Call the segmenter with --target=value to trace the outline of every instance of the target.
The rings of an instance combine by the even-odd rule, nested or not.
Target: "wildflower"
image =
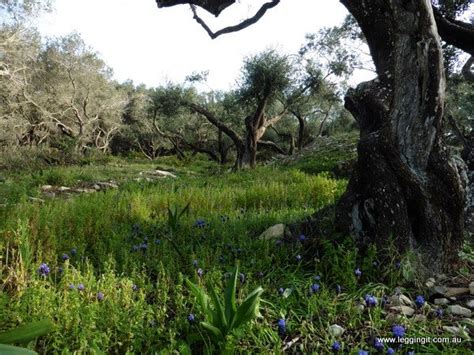
[[[302,260],[302,256],[298,254],[296,257],[296,259],[298,262]]]
[[[158,245],[161,243],[161,240],[159,239],[155,239],[154,242],[157,246]]]
[[[311,293],[313,294],[318,292],[320,288],[320,285],[316,283],[314,284],[312,284],[310,288],[311,289]]]
[[[342,292],[342,288],[338,283],[336,286],[336,293],[339,294]]]
[[[375,261],[371,264],[375,267],[377,267],[378,264],[377,261]]]
[[[401,265],[401,263],[399,260],[398,263],[397,261],[395,265],[397,269],[400,269]]]
[[[285,292],[284,288],[279,288],[278,291],[279,294],[282,295],[283,295],[284,291]]]
[[[148,246],[148,244],[144,242],[145,243],[141,243],[139,246],[139,249],[144,250],[144,251],[147,250]]]
[[[74,290],[75,289],[75,285],[73,284],[69,284],[69,288],[68,286],[69,290]]]
[[[206,222],[204,220],[200,219],[196,220],[196,221],[194,225],[194,227],[200,228],[204,228],[206,226]]]
[[[357,354],[360,355],[369,355],[369,352],[365,350],[359,350]]]
[[[279,335],[283,336],[285,334],[286,330],[286,323],[284,319],[279,319],[278,322],[278,331]]]
[[[79,291],[83,291],[84,290],[84,286],[81,282],[77,287],[77,288]]]
[[[360,269],[361,268],[356,268],[354,272],[354,273],[357,278],[361,277],[362,273]]]
[[[41,276],[45,277],[50,273],[50,269],[49,267],[46,263],[42,263],[39,268],[38,271]]]
[[[388,348],[387,351],[386,355],[387,353],[387,355],[391,355],[395,354],[395,350],[392,348]]]
[[[387,305],[389,302],[389,298],[385,295],[383,295],[382,298],[381,303],[382,307],[386,307],[384,306]]]
[[[399,325],[394,325],[392,328],[392,333],[394,337],[400,338],[405,336],[405,328],[403,326]]]
[[[341,344],[337,341],[336,341],[332,344],[331,348],[334,352],[338,352],[341,348]]]
[[[70,252],[72,256],[76,256],[77,254],[77,249],[76,248],[72,248]]]
[[[187,317],[188,322],[191,324],[195,322],[195,315],[191,313],[191,315],[190,313]]]
[[[299,236],[299,240],[300,242],[304,242],[306,240],[306,236],[302,234]]]
[[[104,294],[102,292],[98,292],[97,296],[97,300],[100,301],[102,301],[104,298]]]
[[[192,263],[194,267],[197,267],[198,265],[198,261],[197,260],[193,260],[193,262]]]
[[[197,274],[200,278],[202,277],[204,273],[203,269],[199,268],[198,267]]]
[[[135,284],[132,285],[132,290],[135,291],[139,290],[138,289],[138,286]]]
[[[316,281],[320,281],[321,278],[320,275],[316,275],[315,277],[314,275],[314,280]]]
[[[443,310],[441,308],[437,308],[439,309],[436,309],[435,314],[437,318],[442,318],[443,314]]]
[[[382,351],[384,347],[384,345],[377,337],[374,342],[374,348],[378,351]]]
[[[242,284],[245,282],[245,274],[243,273],[239,273],[239,279]]]
[[[375,296],[368,294],[365,297],[365,302],[367,307],[373,307],[377,305],[377,298]]]
[[[69,258],[68,254],[64,253],[62,256],[62,260],[65,261],[69,259]]]
[[[415,300],[415,305],[419,308],[420,308],[424,305],[425,301],[424,297],[420,295],[418,295]]]

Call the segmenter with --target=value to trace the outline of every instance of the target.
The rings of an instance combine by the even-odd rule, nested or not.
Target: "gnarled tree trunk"
[[[444,112],[445,84],[442,51],[430,0],[341,0],[357,20],[367,39],[379,78],[363,83],[347,93],[345,104],[360,124],[360,141],[358,147],[358,161],[347,190],[337,206],[338,226],[343,230],[351,230],[362,244],[374,243],[384,248],[391,237],[401,251],[410,249],[418,256],[425,273],[445,271],[456,265],[458,252],[463,241],[463,213],[464,193],[458,172],[450,160],[442,141],[442,128]]]

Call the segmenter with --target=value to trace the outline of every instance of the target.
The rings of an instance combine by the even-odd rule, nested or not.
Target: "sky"
[[[348,13],[338,0],[282,0],[279,5],[269,11],[255,24],[241,31],[225,35],[212,40],[208,35],[192,17],[192,11],[185,5],[158,9],[154,0],[55,0],[55,10],[50,14],[42,16],[39,20],[38,27],[45,36],[61,36],[74,31],[79,32],[86,43],[99,53],[101,57],[114,71],[115,78],[120,81],[131,79],[136,84],[144,83],[149,87],[158,86],[168,81],[181,82],[192,72],[209,71],[207,88],[213,90],[225,90],[231,88],[236,82],[244,58],[268,48],[276,48],[288,54],[295,54],[304,42],[305,34],[317,32],[321,27],[339,25]],[[200,9],[199,14],[214,31],[226,26],[233,25],[254,14],[266,0],[240,0],[216,18]]]

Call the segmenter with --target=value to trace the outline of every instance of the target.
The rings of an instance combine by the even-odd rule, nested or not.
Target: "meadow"
[[[173,158],[163,158],[153,162],[136,159],[111,158],[103,162],[80,166],[47,168],[33,171],[6,172],[0,184],[2,195],[0,216],[0,333],[32,321],[47,319],[53,324],[50,332],[22,345],[39,353],[112,354],[269,353],[303,353],[326,354],[334,352],[354,353],[390,353],[389,346],[393,346],[398,353],[435,354],[468,354],[469,330],[464,322],[465,336],[461,345],[427,343],[401,346],[375,344],[376,338],[393,336],[394,325],[402,326],[406,337],[453,337],[441,326],[454,323],[452,318],[426,303],[417,308],[415,317],[388,318],[383,305],[388,296],[401,292],[413,299],[424,292],[423,284],[413,279],[409,256],[394,254],[391,260],[381,260],[375,247],[361,255],[348,235],[326,241],[322,235],[316,254],[307,255],[314,239],[301,235],[292,238],[263,240],[257,237],[269,227],[279,223],[291,224],[334,202],[344,191],[347,180],[333,178],[329,171],[309,174],[315,162],[305,158],[293,167],[279,165],[263,166],[251,171],[232,172],[198,156],[184,161]],[[219,296],[237,263],[239,267],[237,286],[237,304],[259,285],[263,288],[258,316],[229,334],[224,344],[218,344],[199,323],[206,316],[185,280],[189,279],[203,289],[215,288]],[[49,198],[41,196],[40,185],[68,185],[113,179],[121,186],[115,189],[65,198]],[[173,172],[178,177],[136,181],[139,172],[158,168]],[[465,267],[459,274],[470,274]]]

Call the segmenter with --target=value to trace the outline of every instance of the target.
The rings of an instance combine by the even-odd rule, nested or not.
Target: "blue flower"
[[[194,227],[200,228],[204,228],[206,226],[206,222],[202,219],[198,219],[194,224]]]
[[[366,295],[365,296],[365,302],[368,308],[369,307],[375,307],[377,304],[377,298],[375,296],[368,294]]]
[[[418,295],[415,300],[415,303],[418,308],[420,308],[424,305],[425,301],[424,297],[420,295]]]
[[[443,316],[443,310],[441,308],[437,308],[439,309],[436,309],[435,314],[437,318],[442,318]]]
[[[77,249],[76,248],[72,248],[70,252],[72,256],[75,256],[77,253]]]
[[[65,261],[69,259],[69,258],[68,254],[64,253],[62,256],[62,260]]]
[[[392,333],[394,337],[400,338],[405,336],[405,328],[403,326],[399,325],[394,325],[392,328]]]
[[[154,242],[157,246],[158,245],[161,243],[161,240],[159,239],[155,239]]]
[[[377,337],[374,342],[374,348],[378,351],[382,351],[384,349],[384,345]]]
[[[395,350],[392,348],[388,348],[386,353],[387,355],[391,355],[395,354]]]
[[[48,265],[46,263],[42,263],[38,269],[38,273],[42,276],[45,277],[50,273],[50,269]]]
[[[335,352],[338,352],[341,348],[341,344],[337,341],[336,341],[331,345],[331,349]]]
[[[320,285],[315,283],[316,284],[312,284],[310,288],[312,294],[317,293],[319,291],[320,287]]]
[[[280,287],[278,290],[278,292],[280,295],[284,295],[283,294],[285,291],[285,289]]]
[[[204,273],[203,269],[199,268],[198,267],[197,274],[200,278],[202,277]]]
[[[399,260],[398,263],[397,261],[395,265],[397,269],[400,269],[401,265],[401,263]]]
[[[299,236],[299,240],[300,242],[304,242],[306,240],[306,236],[302,234]]]
[[[98,292],[97,296],[97,300],[100,301],[102,301],[104,298],[104,294],[102,292]]]
[[[148,244],[144,242],[145,243],[141,243],[139,246],[140,249],[144,251],[147,250],[148,246]]]
[[[286,332],[286,323],[284,319],[279,319],[278,322],[278,331],[279,335],[283,336]]]
[[[69,290],[74,290],[75,289],[75,285],[73,284],[69,284],[69,288],[68,286]]]
[[[355,275],[358,279],[362,274],[362,273],[360,269],[361,268],[356,268],[354,272]]]
[[[358,353],[358,355],[369,355],[369,352],[365,350],[359,350]]]
[[[79,291],[83,291],[84,290],[84,286],[81,282],[77,287],[77,288]]]
[[[192,324],[193,323],[194,323],[196,319],[195,320],[195,315],[191,313],[191,315],[190,313],[187,317],[188,322]]]
[[[336,293],[339,294],[342,292],[342,288],[338,283],[336,286]]]
[[[193,260],[193,262],[192,263],[194,267],[197,267],[198,265],[198,261],[197,260]]]
[[[302,256],[298,254],[296,257],[296,259],[298,262],[302,260]]]

